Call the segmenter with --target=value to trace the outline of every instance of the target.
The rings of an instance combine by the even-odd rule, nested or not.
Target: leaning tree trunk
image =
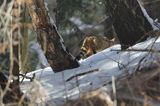
[[[63,40],[60,35],[59,35],[55,26],[54,23],[51,23],[50,17],[49,17],[44,4],[44,0],[26,0],[26,2],[28,6],[29,12],[30,10],[30,15],[32,19],[33,24],[37,34],[38,40],[42,47],[45,53],[45,55],[48,61],[54,72],[59,72],[63,70],[68,69],[75,68],[79,66],[78,62],[77,62],[64,46],[63,41]]]
[[[133,45],[137,43],[146,39],[147,37],[147,32],[148,32],[152,30],[152,27],[144,15],[139,4],[137,0],[106,0],[106,5],[108,9],[110,12],[110,14],[113,19],[113,25],[115,29],[115,33],[116,32],[119,39],[121,45],[121,49],[123,50],[128,48],[128,47]]]

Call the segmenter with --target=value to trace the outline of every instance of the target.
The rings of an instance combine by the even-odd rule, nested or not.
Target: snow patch
[[[105,87],[109,92],[112,88],[111,87],[112,83],[112,79],[113,75],[116,81],[120,79],[124,76],[131,75],[141,64],[140,68],[149,67],[153,64],[159,60],[159,54],[146,51],[147,52],[133,51],[117,51],[120,50],[120,45],[115,45],[102,51],[85,59],[80,61],[80,67],[73,69],[65,70],[61,72],[55,73],[54,73],[50,67],[32,72],[27,74],[27,76],[32,76],[35,72],[36,76],[36,80],[40,81],[40,83],[43,87],[43,91],[47,92],[47,97],[51,98],[50,99],[49,101],[53,101],[53,102],[58,104],[62,104],[64,103],[66,99],[75,99],[79,97],[81,93],[82,93],[98,89],[98,88]],[[156,39],[157,38],[151,38],[144,42],[139,43],[129,48],[130,49],[154,49],[159,50],[160,48],[160,38]],[[22,85],[21,85],[24,91],[28,91],[28,87],[24,87],[25,85],[30,86],[30,84],[29,80],[25,79]]]

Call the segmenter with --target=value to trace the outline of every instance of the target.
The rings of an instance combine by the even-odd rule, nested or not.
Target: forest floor
[[[48,105],[52,106],[52,104],[57,105],[63,105],[66,101],[70,101],[66,106],[72,105],[76,102],[77,103],[77,99],[83,97],[89,92],[95,92],[101,90],[105,92],[108,98],[107,101],[108,104],[116,104],[124,106],[159,106],[160,104],[160,57],[159,53],[160,47],[160,37],[156,36],[145,41],[137,44],[124,51],[120,51],[120,44],[115,45],[85,59],[80,61],[80,67],[74,69],[66,70],[58,73],[54,73],[50,67],[42,69],[26,74],[31,77],[35,74],[35,80],[31,82],[29,79],[25,79],[22,84],[21,88],[26,94],[32,98],[31,100],[34,104],[35,102],[39,104],[44,105],[48,104]],[[74,106],[82,106],[78,104]]]

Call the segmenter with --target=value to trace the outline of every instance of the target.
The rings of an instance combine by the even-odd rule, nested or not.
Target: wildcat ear
[[[98,44],[99,41],[97,37],[94,37],[93,42],[94,43],[93,47],[97,48]]]
[[[85,47],[81,47],[81,51],[83,52],[87,52],[87,49]]]
[[[113,38],[109,41],[114,42],[115,42],[115,38]]]

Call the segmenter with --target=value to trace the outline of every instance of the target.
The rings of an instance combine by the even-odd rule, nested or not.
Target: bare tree
[[[59,72],[63,70],[68,69],[74,68],[79,66],[79,64],[74,58],[68,51],[65,47],[63,43],[63,40],[60,35],[59,35],[55,26],[54,23],[51,22],[50,17],[49,17],[44,4],[44,0],[26,0],[27,5],[30,12],[30,16],[31,16],[34,27],[35,30],[37,34],[38,40],[45,53],[45,55],[48,61],[54,72]]]
[[[121,49],[127,49],[128,47],[133,45],[138,42],[145,40],[147,37],[147,32],[151,31],[152,29],[152,27],[144,15],[139,4],[137,0],[106,0],[106,7],[110,13],[110,17],[111,17],[113,21],[113,25],[119,39],[121,45]]]

